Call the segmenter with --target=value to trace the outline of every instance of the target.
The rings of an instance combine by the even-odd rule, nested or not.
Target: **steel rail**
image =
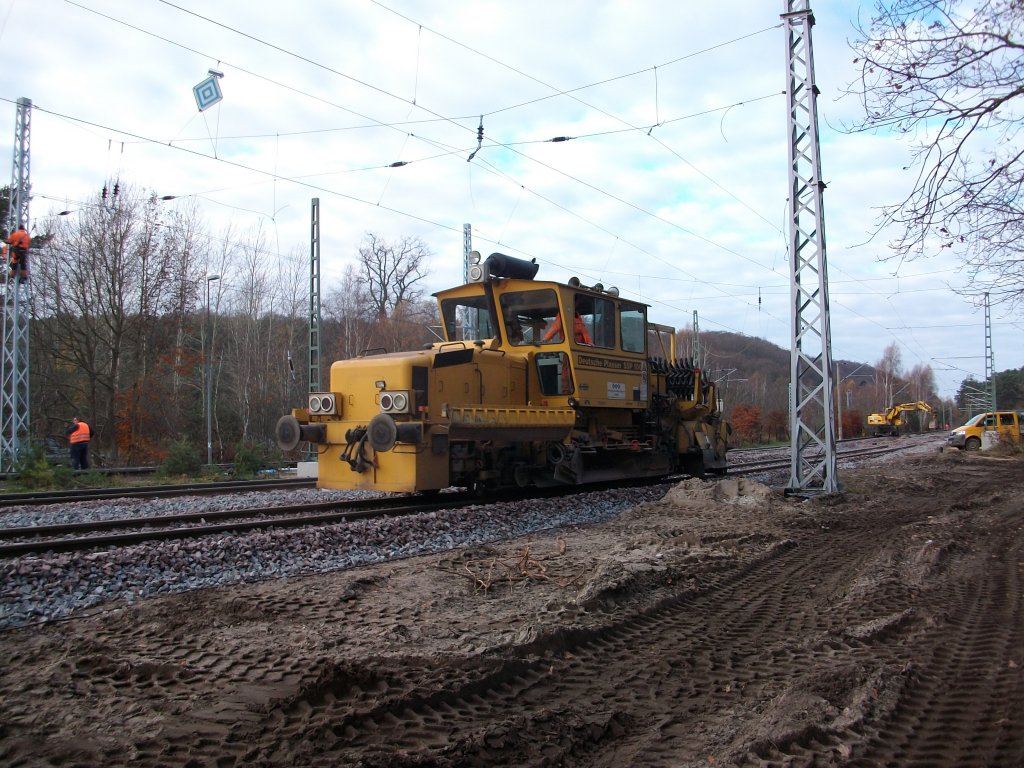
[[[309,515],[308,506],[267,508],[258,510],[233,510],[232,515],[237,518],[254,518],[258,515],[277,513],[276,517],[261,517],[257,519],[237,519],[229,522],[187,527],[145,528],[141,530],[125,531],[103,535],[37,539],[0,543],[0,559],[7,559],[33,553],[82,551],[114,546],[122,546],[150,541],[196,538],[222,533],[233,533],[275,527],[283,528],[332,523],[386,516],[405,515],[484,503],[478,498],[458,501],[453,499],[425,503],[420,500],[412,504],[398,505],[391,499],[392,506],[358,509],[338,508],[338,502],[333,503],[334,510]],[[98,523],[77,524],[96,531]],[[303,510],[298,514],[287,515],[289,509]],[[99,521],[104,524],[119,523],[125,521]],[[38,530],[33,528],[17,529],[21,532]],[[5,539],[7,533],[16,529],[3,530]]]
[[[523,490],[492,492],[487,498],[469,491],[446,493],[439,496],[398,498],[392,497],[346,501],[333,501],[266,507],[210,511],[140,518],[111,519],[65,524],[0,528],[0,560],[32,553],[76,551],[155,540],[194,538],[219,533],[274,527],[295,527],[377,517],[404,515],[476,505],[482,505],[523,498]],[[577,485],[544,489],[530,489],[529,498],[564,495],[581,491]],[[179,527],[171,527],[210,519],[221,519],[229,522]],[[119,531],[103,535],[73,535],[80,532]],[[598,484],[585,487],[589,491],[599,490],[611,484]],[[309,512],[320,509],[324,512],[313,514]]]
[[[0,507],[42,505],[82,501],[113,500],[124,498],[154,498],[241,492],[252,490],[288,489],[314,487],[316,482],[314,478],[286,478],[280,479],[233,481],[221,481],[205,483],[191,483],[111,489],[88,489],[35,491],[0,494]]]

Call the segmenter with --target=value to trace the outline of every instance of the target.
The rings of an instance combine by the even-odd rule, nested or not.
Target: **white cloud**
[[[654,304],[653,319],[682,326],[698,311],[702,328],[731,330],[790,343],[785,201],[787,161],[783,30],[778,27],[784,3],[744,0],[705,4],[666,2],[398,0],[311,0],[285,5],[257,0],[181,4],[219,25],[155,0],[125,3],[108,0],[7,0],[0,52],[0,119],[13,127],[16,98],[32,98],[33,217],[37,219],[94,196],[108,178],[119,176],[163,194],[198,195],[207,220],[273,228],[281,254],[306,253],[311,197],[321,198],[323,279],[337,280],[368,230],[389,238],[418,235],[436,252],[429,289],[445,288],[461,277],[462,224],[472,223],[477,248],[537,256],[542,277],[600,279]],[[832,127],[856,118],[857,103],[838,95],[857,76],[846,41],[859,5],[849,0],[816,7],[814,38],[821,124],[834,357],[875,362],[890,341],[901,342],[905,365],[935,364],[943,393],[951,394],[966,373],[984,373],[982,315],[947,287],[963,284],[949,257],[900,265],[876,260],[887,253],[885,236],[870,239],[879,206],[896,201],[907,186],[907,149],[893,138],[836,133]],[[994,341],[999,369],[1024,365],[1020,327],[995,313]],[[191,91],[212,66],[224,72],[222,104],[199,115]],[[469,164],[480,114],[484,114],[484,145]],[[532,143],[557,136],[577,137],[561,143]],[[7,152],[11,131],[0,131]]]

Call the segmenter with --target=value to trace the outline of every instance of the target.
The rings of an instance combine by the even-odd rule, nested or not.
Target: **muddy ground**
[[[767,765],[1024,766],[1024,462],[1021,458],[935,452],[878,468],[844,471],[845,496],[802,501],[742,480],[682,483],[658,503],[644,505],[605,525],[551,532],[496,545],[347,571],[115,605],[93,616],[0,634],[0,764],[15,766],[649,766]]]

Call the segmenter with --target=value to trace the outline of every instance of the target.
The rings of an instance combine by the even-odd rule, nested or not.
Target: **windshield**
[[[973,417],[967,422],[963,426],[967,427],[971,426],[975,426],[983,420],[987,414],[982,413],[977,415]]]
[[[441,300],[442,317],[447,341],[468,341],[492,338],[496,335],[494,321],[485,296],[484,295]]]
[[[551,344],[563,342],[563,335],[556,292],[550,289],[528,291],[504,293],[500,298],[501,309],[504,319],[508,340],[512,345]]]

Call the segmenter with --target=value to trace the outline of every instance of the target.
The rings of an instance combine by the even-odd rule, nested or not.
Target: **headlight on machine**
[[[407,391],[381,391],[379,398],[380,408],[382,413],[400,413],[404,414],[409,412],[412,399]]]
[[[308,399],[308,410],[311,415],[339,415],[339,406],[338,399],[334,393],[311,393]]]

